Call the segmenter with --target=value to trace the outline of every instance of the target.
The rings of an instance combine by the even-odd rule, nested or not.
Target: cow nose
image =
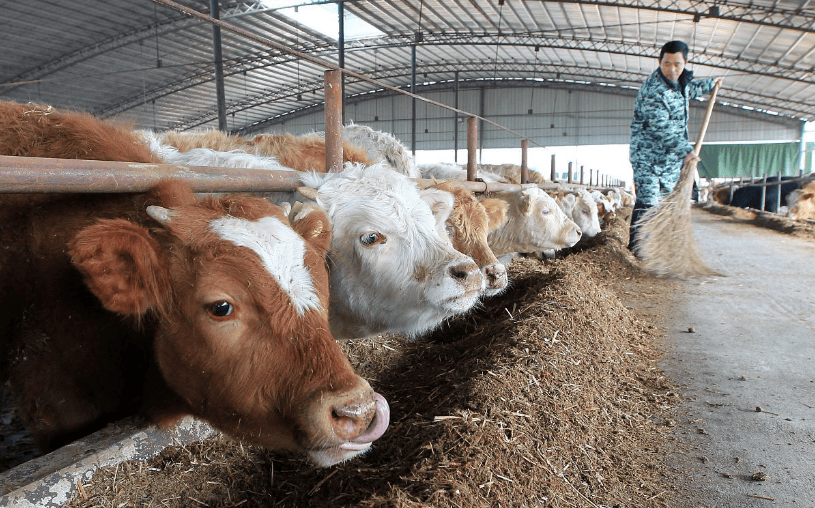
[[[450,277],[459,282],[467,284],[471,282],[475,278],[480,278],[480,271],[477,265],[471,261],[466,262],[451,266],[448,269],[448,273]]]
[[[361,434],[368,428],[372,421],[376,412],[376,403],[372,393],[370,397],[366,397],[365,400],[354,401],[349,403],[332,405],[331,410],[331,425],[335,434],[343,440],[352,440]]]
[[[494,289],[500,289],[506,286],[507,282],[507,275],[505,266],[500,263],[496,263],[485,266],[484,270],[488,283],[489,288]]]

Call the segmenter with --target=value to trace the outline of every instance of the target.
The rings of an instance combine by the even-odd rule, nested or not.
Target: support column
[[[218,127],[220,131],[227,132],[227,126],[224,83],[223,64],[220,27],[216,24],[212,25],[215,72],[216,97],[218,113]],[[212,18],[219,19],[219,5],[218,0],[210,0],[210,14]]]
[[[328,172],[337,172],[342,171],[343,152],[342,141],[342,111],[343,107],[342,100],[342,70],[329,70],[324,73],[325,91],[325,127],[326,167]]]

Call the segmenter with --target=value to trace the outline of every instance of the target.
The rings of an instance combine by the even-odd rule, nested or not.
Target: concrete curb
[[[46,455],[36,458],[0,474],[0,506],[11,508],[58,508],[71,499],[78,489],[77,485],[79,481],[89,480],[97,469],[117,464],[129,460],[150,460],[170,445],[185,444],[200,441],[218,432],[207,424],[186,416],[173,431],[163,431],[139,418],[132,417],[113,424],[87,437],[74,442]]]

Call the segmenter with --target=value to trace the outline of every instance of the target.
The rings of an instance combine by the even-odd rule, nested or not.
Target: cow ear
[[[815,193],[809,192],[808,192],[799,196],[798,201],[802,201],[809,200],[815,198]]]
[[[489,222],[488,223],[488,232],[492,232],[505,224],[508,219],[507,213],[509,205],[505,200],[493,198],[486,198],[480,201],[480,202],[487,212]]]
[[[297,192],[304,197],[313,201],[317,200],[318,193],[317,189],[310,187],[302,186],[297,188]]]
[[[420,191],[420,196],[429,206],[435,218],[438,225],[443,225],[449,217],[454,205],[454,197],[452,193],[436,189],[428,188]]]
[[[323,257],[329,248],[331,237],[331,228],[329,219],[325,212],[315,204],[304,204],[300,202],[296,202],[289,216],[289,222],[293,229],[306,241],[312,245]]]
[[[85,283],[106,309],[119,314],[132,315],[144,315],[148,310],[160,307],[160,299],[169,293],[169,285],[166,277],[158,244],[149,234],[146,229],[124,219],[102,220],[82,230],[69,242],[68,251],[72,263],[82,275]]]
[[[520,212],[525,215],[530,213],[532,209],[532,197],[529,191],[523,190],[520,195],[518,204]]]

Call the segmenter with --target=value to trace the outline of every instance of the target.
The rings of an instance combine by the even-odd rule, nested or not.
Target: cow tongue
[[[390,411],[389,406],[386,400],[381,394],[374,393],[376,410],[375,415],[370,425],[364,432],[350,442],[361,444],[371,443],[382,436],[385,432],[389,425]]]

